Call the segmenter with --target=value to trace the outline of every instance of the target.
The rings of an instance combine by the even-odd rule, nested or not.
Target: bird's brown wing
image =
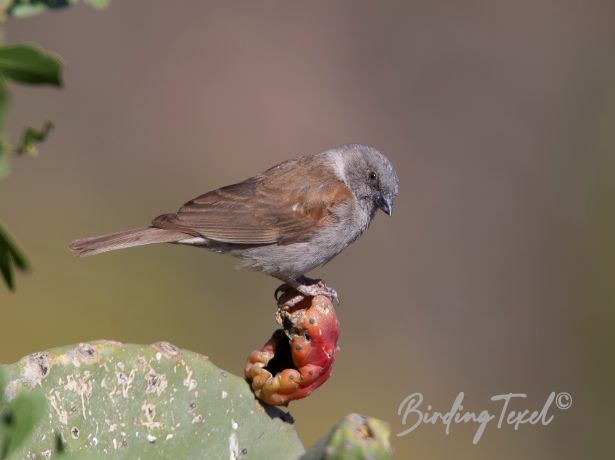
[[[283,244],[306,241],[321,227],[334,218],[333,208],[355,197],[343,182],[337,178],[328,166],[311,166],[300,160],[294,160],[281,164],[243,182],[218,189],[197,197],[184,205],[177,213],[159,216],[152,222],[154,227],[178,230],[219,242],[250,245]]]

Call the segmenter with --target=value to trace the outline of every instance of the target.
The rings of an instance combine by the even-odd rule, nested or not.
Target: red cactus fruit
[[[329,378],[338,348],[339,324],[331,300],[326,296],[306,297],[296,304],[297,291],[291,291],[283,294],[279,300],[277,319],[283,329],[277,329],[262,348],[251,353],[248,358],[245,369],[245,376],[256,396],[262,401],[271,405],[287,405],[290,401],[303,398],[309,395]]]

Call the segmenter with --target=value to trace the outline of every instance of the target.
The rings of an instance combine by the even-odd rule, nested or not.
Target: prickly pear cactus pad
[[[351,414],[338,422],[334,428],[302,457],[301,460],[390,460],[392,456],[392,450],[389,443],[389,429],[386,423],[376,419],[356,414]]]
[[[14,364],[0,366],[5,382],[5,403],[13,400],[22,392],[32,391],[41,392],[47,401],[45,414],[35,425],[29,439],[23,443],[10,458],[44,459],[56,457],[58,438],[66,452],[87,452],[102,458],[127,459],[298,459],[305,451],[292,425],[279,418],[283,413],[273,408],[265,409],[255,398],[245,381],[218,368],[202,355],[180,349],[166,342],[145,346],[130,345],[108,341],[98,341],[33,354]]]

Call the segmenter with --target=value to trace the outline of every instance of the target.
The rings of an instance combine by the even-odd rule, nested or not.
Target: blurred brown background
[[[57,126],[37,159],[14,158],[12,175],[0,185],[0,215],[28,255],[34,269],[30,275],[18,277],[15,295],[0,286],[0,361],[7,362],[47,347],[99,338],[148,343],[163,339],[208,355],[221,367],[240,374],[247,353],[263,343],[275,326],[272,294],[277,282],[257,273],[234,271],[234,260],[189,248],[162,245],[77,260],[65,247],[71,239],[141,225],[207,190],[239,180],[287,158],[349,142],[369,143],[386,152],[398,169],[402,188],[392,220],[380,214],[368,233],[327,267],[317,272],[340,292],[341,349],[332,379],[308,399],[290,405],[303,441],[310,445],[340,417],[354,411],[389,420],[394,434],[403,429],[396,411],[404,396],[419,391],[435,409],[447,411],[458,392],[465,391],[467,409],[498,411],[490,396],[510,392],[528,393],[528,401],[516,408],[540,408],[550,391],[570,391],[574,405],[566,412],[553,408],[554,420],[550,426],[488,427],[479,445],[471,445],[475,427],[455,425],[447,437],[442,426],[425,426],[406,437],[392,437],[398,458],[458,459],[555,459],[612,458],[615,409],[613,355],[615,344],[615,3],[607,1],[537,0],[513,2],[201,2],[115,2],[103,13],[82,6],[7,23],[7,42],[33,41],[60,54],[66,62],[64,90],[14,87],[11,121],[13,138],[21,126],[51,119]]]

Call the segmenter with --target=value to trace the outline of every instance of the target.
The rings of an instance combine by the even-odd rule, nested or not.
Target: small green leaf
[[[31,0],[27,1],[19,0],[10,0],[8,5],[6,8],[8,15],[18,17],[26,17],[41,13],[50,9],[62,8],[74,4],[78,0]]]
[[[0,78],[0,131],[4,127],[4,123],[6,118],[6,115],[10,101],[10,97],[8,91],[8,90],[5,78]]]
[[[5,395],[6,381],[3,374],[0,371],[0,460],[9,457],[24,441],[30,437],[34,428],[45,412],[47,406],[45,397],[39,391],[23,392],[18,394],[16,398],[9,402],[5,401]]]
[[[26,17],[38,14],[48,10],[62,8],[75,5],[80,0],[31,0],[27,1],[19,0],[0,0],[0,12],[6,12],[9,16],[18,17]],[[107,7],[109,3],[109,0],[83,0],[83,3],[87,4],[97,9],[103,9]]]
[[[0,179],[4,178],[8,174],[9,170],[8,153],[8,149],[7,149],[3,139],[0,136]]]
[[[110,0],[84,0],[85,3],[97,9],[104,9],[108,7]]]
[[[10,258],[7,253],[0,248],[0,273],[4,279],[9,289],[13,291],[15,289],[12,265]]]
[[[22,45],[12,45],[0,47],[0,74],[12,80],[29,84],[47,84],[57,86],[62,86],[61,80],[61,76],[63,65],[60,59],[56,55],[46,52],[36,45]]]
[[[37,155],[38,151],[36,144],[44,141],[47,137],[49,133],[54,127],[53,122],[47,121],[40,130],[35,129],[31,127],[26,128],[23,133],[20,141],[15,150],[16,154],[22,154],[26,153],[32,155]]]
[[[6,424],[3,428],[7,433],[4,444],[1,448],[0,454],[1,458],[7,457],[13,452],[26,440],[30,437],[35,426],[45,412],[46,408],[46,401],[43,395],[36,391],[20,394],[12,401],[7,406],[3,411],[3,415],[9,415],[10,424]]]
[[[28,264],[25,257],[12,240],[8,233],[0,226],[0,274],[4,279],[9,289],[14,290],[14,267],[23,272],[28,269]]]
[[[9,96],[5,80],[6,79],[0,78],[0,180],[8,173],[9,164],[8,159],[9,150],[3,138],[4,128],[4,124],[9,103]]]

